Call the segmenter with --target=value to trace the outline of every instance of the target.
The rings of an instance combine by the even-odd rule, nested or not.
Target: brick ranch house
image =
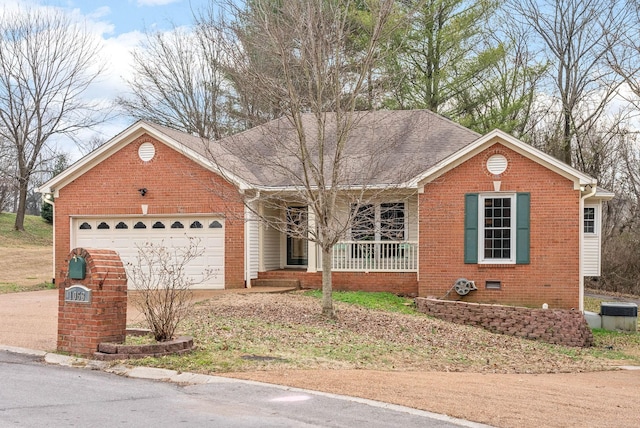
[[[582,308],[584,277],[600,275],[600,225],[602,201],[613,198],[611,193],[598,188],[595,179],[497,129],[483,136],[428,111],[363,112],[350,137],[356,150],[370,150],[392,134],[399,141],[387,163],[388,167],[417,172],[388,188],[366,203],[358,230],[350,229],[333,250],[333,289],[383,291],[410,295],[443,297],[461,277],[475,282],[477,289],[464,296],[464,301],[538,307],[546,302],[550,308]],[[189,273],[197,278],[206,267],[216,273],[195,287],[214,289],[249,287],[257,279],[298,278],[303,287],[321,286],[320,252],[314,243],[288,235],[256,220],[252,211],[281,218],[308,210],[282,196],[281,208],[258,206],[257,190],[264,195],[276,188],[284,196],[291,185],[255,166],[247,167],[242,158],[228,156],[222,161],[211,161],[219,142],[211,142],[159,125],[140,120],[39,188],[40,193],[55,199],[54,234],[55,281],[62,284],[61,272],[68,252],[75,247],[112,249],[118,251],[125,263],[135,261],[138,245],[149,241],[171,246],[185,245],[189,236],[199,238],[206,251],[189,265]],[[283,118],[238,134],[244,143],[260,150],[267,135],[293,139],[294,131]],[[314,127],[312,115],[303,115],[307,127]],[[312,215],[298,216],[313,227]],[[231,163],[239,168],[224,171]],[[461,298],[454,291],[449,298]]]

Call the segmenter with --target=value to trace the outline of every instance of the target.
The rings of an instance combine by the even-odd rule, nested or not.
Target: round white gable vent
[[[503,173],[507,169],[508,163],[506,157],[500,154],[495,154],[490,157],[487,161],[487,169],[491,174],[498,175]]]
[[[155,155],[155,148],[153,144],[149,142],[144,142],[146,143],[141,144],[138,150],[138,154],[141,160],[145,162],[147,162],[151,160]]]

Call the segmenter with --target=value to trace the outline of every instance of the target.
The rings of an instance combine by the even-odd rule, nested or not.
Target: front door
[[[308,263],[308,251],[307,240],[302,237],[307,235],[307,228],[308,224],[307,217],[307,207],[300,207],[292,206],[287,208],[287,265],[294,266],[306,266]]]

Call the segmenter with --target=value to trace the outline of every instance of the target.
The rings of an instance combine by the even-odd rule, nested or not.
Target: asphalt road
[[[323,395],[310,392],[219,378],[219,382],[187,386],[164,382],[128,378],[95,370],[75,368],[44,364],[39,357],[0,351],[0,427],[174,427],[178,426],[217,427],[419,427],[455,427],[460,425],[445,417],[411,409],[388,405],[362,402],[344,397]],[[479,426],[471,423],[466,426]]]

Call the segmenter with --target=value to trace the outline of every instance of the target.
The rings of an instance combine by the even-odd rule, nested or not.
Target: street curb
[[[218,383],[240,383],[259,386],[264,386],[292,392],[297,392],[312,395],[321,396],[369,405],[375,407],[393,410],[419,416],[423,416],[469,428],[491,428],[491,426],[445,415],[398,405],[362,398],[335,394],[269,383],[201,374],[149,367],[138,366],[130,367],[123,364],[111,365],[107,362],[23,348],[0,345],[0,351],[4,351],[21,354],[42,357],[46,363],[75,368],[84,368],[94,370],[99,370],[109,373],[132,378],[168,382],[184,385],[200,385]],[[622,370],[640,370],[640,366],[617,366]]]
[[[0,351],[4,351],[14,353],[39,357],[43,357],[48,353],[44,351],[34,350],[26,348],[16,347],[5,345],[0,344]]]
[[[325,397],[364,404],[374,407],[392,410],[429,418],[470,428],[493,428],[488,425],[460,419],[446,415],[378,401],[356,397],[335,394],[255,381],[208,375],[157,368],[136,366],[131,368],[123,364],[111,365],[107,362],[41,351],[30,350],[25,348],[17,348],[0,345],[0,349],[10,352],[43,357],[46,363],[73,368],[83,368],[103,371],[109,373],[127,377],[155,381],[161,381],[174,383],[182,385],[196,385],[228,383],[240,383],[273,388],[281,390]]]

